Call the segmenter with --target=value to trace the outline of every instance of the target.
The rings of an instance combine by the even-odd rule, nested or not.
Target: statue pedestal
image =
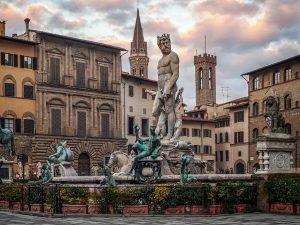
[[[260,169],[255,173],[258,174],[281,173],[294,173],[295,169],[292,167],[293,163],[293,155],[296,148],[296,139],[287,134],[281,133],[272,133],[268,134],[262,135],[257,138],[257,142],[256,151],[258,152],[258,156]]]
[[[2,167],[0,169],[0,178],[1,178],[3,183],[9,183],[13,182],[13,174],[12,170],[13,166],[13,161],[8,161],[3,158],[0,161],[1,164],[2,162]]]
[[[148,157],[138,160],[136,168],[135,167],[134,178],[135,180],[140,183],[148,183],[157,182],[161,177],[161,164],[162,160],[160,157],[156,159],[153,159],[149,157]]]

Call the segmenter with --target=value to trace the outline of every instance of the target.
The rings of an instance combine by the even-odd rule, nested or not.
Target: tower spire
[[[135,24],[134,31],[133,39],[131,43],[131,48],[129,60],[130,62],[131,74],[134,75],[142,76],[146,78],[148,77],[148,65],[149,59],[147,55],[147,42],[144,41],[143,31],[140,18],[139,8],[137,6],[137,12]],[[139,3],[137,0],[137,4]]]

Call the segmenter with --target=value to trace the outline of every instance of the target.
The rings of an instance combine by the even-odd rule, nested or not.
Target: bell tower
[[[203,55],[198,55],[194,56],[195,75],[196,91],[196,105],[199,106],[212,104],[210,105],[216,104],[216,73],[217,57],[213,55],[207,54],[205,50],[205,52]]]
[[[129,59],[130,67],[130,74],[136,76],[145,77],[143,78],[148,78],[148,68],[149,58],[147,54],[147,42],[144,41],[143,32],[143,30],[141,24],[139,13],[139,9],[137,9],[137,13],[135,26],[133,40],[131,43],[130,55]]]

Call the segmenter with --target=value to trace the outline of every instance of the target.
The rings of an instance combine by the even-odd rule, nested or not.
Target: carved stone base
[[[287,134],[279,133],[272,133],[270,134],[264,135],[257,137],[257,145],[256,149],[259,156],[258,156],[260,168],[256,173],[258,174],[279,173],[293,173],[296,171],[293,167],[294,162],[293,161],[293,155],[296,148],[296,139]]]
[[[3,158],[1,159],[0,160],[0,184],[1,182],[6,183],[11,183],[13,180],[13,175],[12,171],[13,165],[13,161],[8,161]]]
[[[148,183],[157,182],[161,177],[161,159],[154,159],[156,160],[149,158],[145,158],[140,160],[139,160],[135,169],[134,178],[137,182],[142,183]]]

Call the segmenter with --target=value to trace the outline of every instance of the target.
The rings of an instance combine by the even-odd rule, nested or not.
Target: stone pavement
[[[285,224],[294,225],[300,225],[300,215],[285,215],[269,214],[259,213],[237,214],[210,216],[189,217],[161,216],[135,217],[125,217],[105,216],[101,217],[89,216],[68,216],[59,218],[57,217],[46,217],[26,215],[4,211],[0,211],[0,225],[19,225],[26,224],[49,225],[53,224],[58,225],[78,225],[76,224],[85,225],[93,224],[102,225],[123,225],[127,224],[134,225],[149,225],[153,224],[158,225],[199,225],[203,224],[226,225],[275,225],[281,225]]]

